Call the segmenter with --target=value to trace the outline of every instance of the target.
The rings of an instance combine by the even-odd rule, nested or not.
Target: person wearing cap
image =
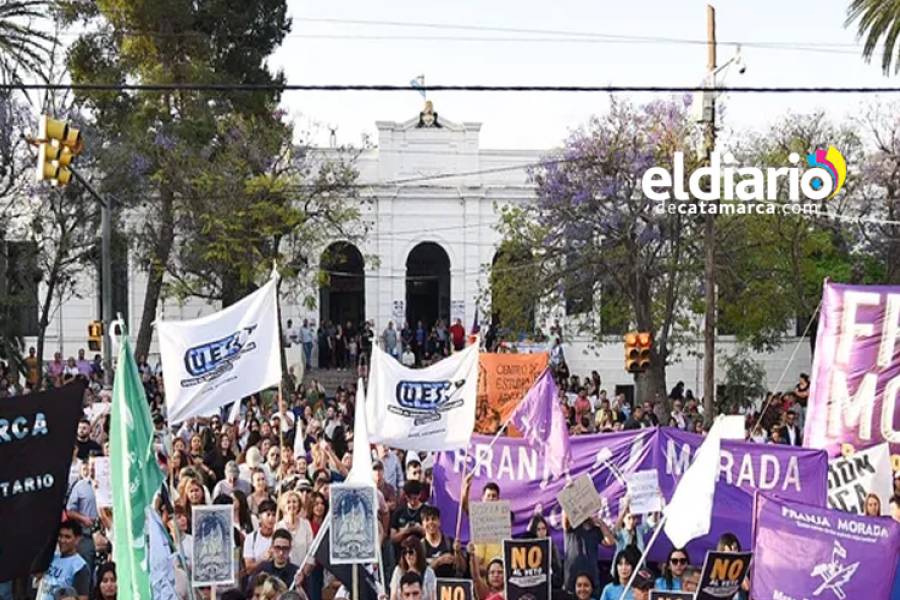
[[[220,495],[224,495],[233,496],[233,491],[238,490],[248,495],[252,492],[251,487],[248,482],[240,478],[240,470],[236,462],[232,460],[227,462],[224,469],[224,479],[218,482],[213,490],[212,497],[216,497]]]
[[[272,559],[271,545],[276,521],[277,506],[273,500],[264,500],[259,505],[259,524],[256,530],[247,536],[244,542],[243,556],[248,572],[252,572],[261,562]]]
[[[78,521],[70,519],[60,524],[58,530],[58,549],[46,573],[42,576],[41,587],[42,595],[36,600],[57,600],[56,591],[62,591],[66,588],[74,588],[76,595],[70,597],[80,600],[87,600],[90,592],[91,580],[91,572],[87,563],[77,552],[78,543],[82,533],[82,528]]]

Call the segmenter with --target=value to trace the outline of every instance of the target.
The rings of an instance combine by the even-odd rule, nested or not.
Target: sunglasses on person
[[[416,554],[416,550],[413,548],[407,548],[403,550],[403,554],[406,555],[414,555]]]
[[[288,545],[274,545],[272,546],[273,550],[280,552],[289,552],[290,550],[290,546]]]
[[[687,563],[687,559],[682,557],[674,557],[670,559],[670,561],[673,565],[686,565]]]

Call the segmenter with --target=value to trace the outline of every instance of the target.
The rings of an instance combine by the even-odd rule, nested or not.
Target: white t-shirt
[[[292,539],[292,543],[290,555],[290,562],[296,565],[301,565],[314,539],[311,526],[307,519],[300,518],[298,523],[296,529],[289,528],[287,523],[284,519],[275,524],[275,530],[284,529],[291,533]],[[307,564],[314,565],[314,558],[311,557]]]
[[[265,536],[257,529],[248,535],[244,541],[243,552],[243,558],[246,560],[252,560],[258,563],[263,560],[272,543],[272,535]]]

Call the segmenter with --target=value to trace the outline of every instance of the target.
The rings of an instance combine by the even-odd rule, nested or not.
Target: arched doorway
[[[364,320],[365,300],[365,284],[364,261],[361,253],[354,245],[346,242],[334,242],[322,254],[320,265],[323,279],[320,288],[320,323],[330,322],[345,324],[349,321],[356,327]]]
[[[406,320],[411,326],[420,320],[428,327],[440,319],[449,324],[450,314],[450,258],[441,246],[432,242],[424,242],[415,246],[409,254],[406,263]]]

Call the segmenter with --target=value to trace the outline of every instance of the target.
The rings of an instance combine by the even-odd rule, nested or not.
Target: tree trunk
[[[141,320],[135,346],[135,358],[148,356],[152,335],[152,323],[155,321],[159,298],[161,293],[165,271],[174,243],[174,203],[171,190],[166,186],[161,187],[160,224],[148,274],[148,278]]]

